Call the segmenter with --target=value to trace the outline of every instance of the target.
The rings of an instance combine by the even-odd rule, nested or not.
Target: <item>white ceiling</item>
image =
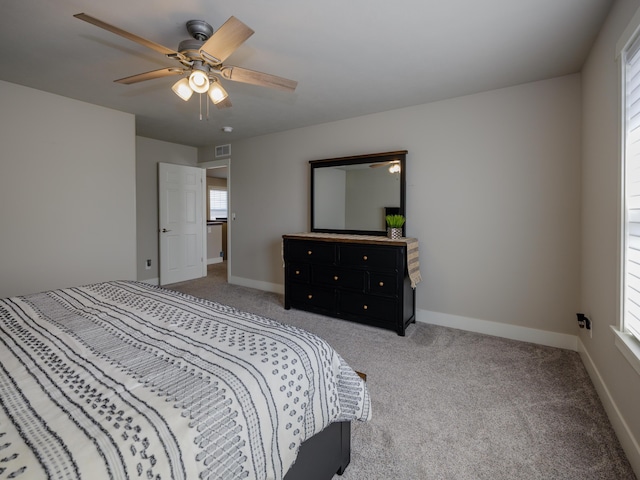
[[[3,0],[0,12],[0,79],[135,114],[138,135],[194,146],[229,143],[234,140],[414,105],[578,72],[614,0],[327,0],[318,3],[295,0],[240,0],[221,2],[202,0],[112,0],[101,2],[85,0]],[[184,25],[189,19],[203,19],[217,29],[232,14],[257,32],[224,62],[297,80],[299,85],[294,94],[230,81],[222,81],[234,106],[228,110],[210,109],[209,120],[200,121],[198,95],[185,103],[169,90],[177,77],[158,79],[132,85],[115,84],[112,80],[179,63],[126,39],[74,18],[73,14],[83,12],[172,49],[189,36]],[[233,126],[231,134],[221,132],[222,126]]]

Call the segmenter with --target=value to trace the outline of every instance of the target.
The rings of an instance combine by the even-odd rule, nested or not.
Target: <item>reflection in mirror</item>
[[[334,159],[311,161],[311,231],[318,232],[347,233],[377,235],[384,235],[386,231],[385,215],[392,213],[404,213],[405,167],[406,151]]]

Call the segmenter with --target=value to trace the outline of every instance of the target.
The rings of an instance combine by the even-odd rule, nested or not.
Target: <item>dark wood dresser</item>
[[[416,239],[406,238],[392,240],[384,237],[311,233],[283,235],[283,252],[285,264],[285,309],[295,308],[393,330],[404,337],[407,326],[415,320],[415,285],[420,279]]]

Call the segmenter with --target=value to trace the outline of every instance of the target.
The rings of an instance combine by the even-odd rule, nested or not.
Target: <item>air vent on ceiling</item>
[[[230,156],[231,145],[230,144],[227,144],[223,145],[219,145],[215,147],[215,158],[227,157]]]

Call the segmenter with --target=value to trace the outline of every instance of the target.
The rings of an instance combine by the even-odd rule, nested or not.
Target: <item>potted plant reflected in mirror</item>
[[[388,238],[395,239],[402,238],[402,228],[405,222],[405,216],[398,214],[392,215],[386,215],[387,230],[387,234]]]

